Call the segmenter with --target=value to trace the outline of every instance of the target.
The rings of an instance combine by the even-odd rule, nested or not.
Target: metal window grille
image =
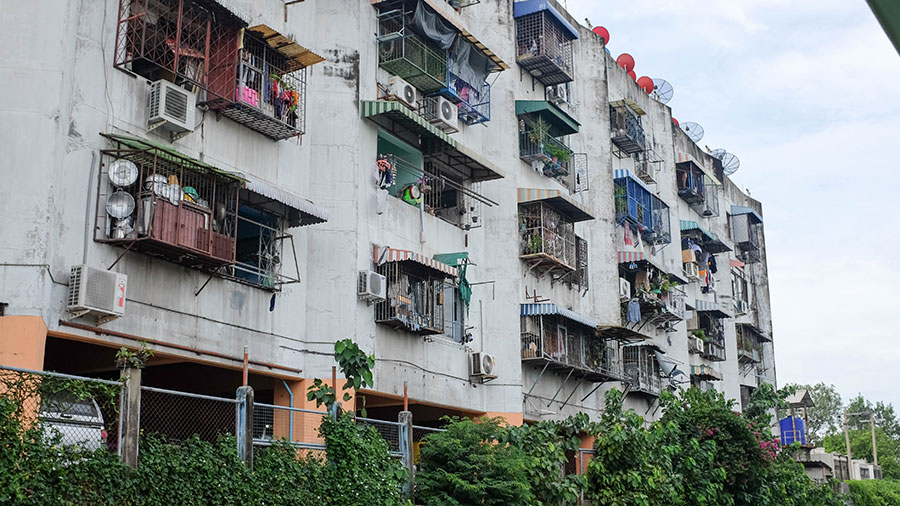
[[[520,65],[531,73],[540,82],[545,85],[554,85],[568,82],[573,80],[573,42],[555,19],[545,11],[541,11],[516,18],[516,30],[517,60]]]
[[[490,95],[491,85],[487,82],[471,84],[467,82],[454,73],[448,67],[448,84],[445,89],[450,94],[452,99],[457,102],[458,116],[465,124],[472,125],[489,121],[491,117],[491,111],[490,107],[491,99]]]
[[[628,346],[623,348],[623,357],[624,373],[631,383],[632,389],[638,391],[653,395],[658,395],[661,393],[662,385],[660,368],[653,351],[650,347],[640,346]]]
[[[240,29],[236,20],[215,3],[195,0],[120,0],[114,60],[114,66],[143,76],[151,80],[168,79],[192,91],[206,90],[210,73],[221,61],[221,56],[216,53],[236,47]]]
[[[101,169],[99,173],[95,241],[125,244],[149,254],[160,256],[179,264],[206,269],[214,269],[234,262],[235,254],[236,216],[239,181],[220,174],[184,158],[151,150],[131,149],[120,145],[118,149],[101,151]],[[138,167],[138,180],[127,187],[114,187],[109,178],[110,166],[117,160],[129,160]],[[127,197],[115,196],[120,191],[135,201],[134,210],[124,218],[115,218],[106,210],[108,204]]]
[[[563,266],[570,270],[576,270],[574,223],[552,207],[541,202],[519,204],[519,212],[521,255],[526,258],[543,257]]]
[[[587,241],[580,237],[576,236],[576,258],[577,272],[576,270],[577,283],[580,288],[585,291],[589,289],[589,280],[588,257],[589,254]]]
[[[387,278],[387,299],[375,305],[375,322],[389,325],[420,334],[440,334],[444,332],[445,288],[450,282],[434,273],[430,269],[408,262],[389,262],[376,267],[376,271]]]
[[[557,139],[547,134],[536,133],[529,121],[524,121],[524,125],[519,134],[520,158],[526,162],[543,164],[540,171],[548,177],[561,178],[570,174],[570,166],[572,162],[573,154],[570,148]]]
[[[654,195],[635,179],[629,176],[614,179],[614,196],[617,221],[628,220],[639,228],[645,241],[652,245],[667,244],[671,242],[670,212],[668,206],[660,199]]]
[[[628,155],[643,151],[646,144],[645,134],[642,126],[640,117],[626,104],[622,103],[615,105],[610,104],[611,138],[612,142],[623,154]]]
[[[572,153],[571,162],[573,178],[571,186],[573,193],[589,190],[589,179],[588,160],[587,153]]]
[[[381,12],[378,16],[378,61],[380,66],[392,74],[402,78],[425,93],[435,92],[445,87],[448,80],[447,69],[448,61],[447,52],[432,45],[414,34],[410,28],[412,13],[403,5],[398,5],[396,9]]]
[[[760,261],[760,236],[761,224],[751,220],[749,214],[730,215],[729,222],[732,234],[732,238],[740,250],[739,257],[746,263],[754,263]]]
[[[676,179],[679,196],[689,204],[693,205],[702,203],[705,199],[705,194],[706,188],[704,184],[705,176],[699,166],[692,162],[681,162],[676,165]]]

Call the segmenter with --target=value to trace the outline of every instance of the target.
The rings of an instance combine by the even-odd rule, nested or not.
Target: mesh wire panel
[[[324,416],[327,416],[327,412],[300,409],[261,403],[254,403],[252,426],[254,445],[268,445],[275,441],[285,441],[295,445],[316,446],[324,445],[324,440],[320,437],[318,430]]]
[[[89,378],[61,377],[46,373],[19,371],[0,368],[0,397],[13,402],[15,416],[20,422],[20,432],[37,429],[46,443],[77,448],[90,451],[104,448],[117,452],[119,413],[121,398],[121,384],[113,382]]]
[[[236,399],[210,397],[146,387],[142,387],[141,398],[140,426],[142,435],[159,435],[169,442],[176,443],[183,441],[195,435],[206,441],[214,442],[222,435],[236,433]]]
[[[392,454],[396,454],[400,452],[400,424],[395,422],[371,419],[367,418],[357,417],[356,420],[358,424],[371,426],[375,428],[381,436],[388,443],[389,449]]]

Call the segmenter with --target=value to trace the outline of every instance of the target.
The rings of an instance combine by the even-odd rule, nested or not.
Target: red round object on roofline
[[[599,36],[604,39],[604,44],[609,44],[610,36],[608,30],[604,27],[598,26],[594,27],[592,31]]]
[[[626,72],[630,72],[634,69],[635,63],[634,58],[630,54],[626,53],[621,53],[616,60],[617,64],[618,64],[624,68]]]
[[[653,79],[647,76],[643,76],[637,79],[637,84],[648,94],[652,93],[654,89],[654,84]]]
[[[680,127],[680,124],[676,118],[672,117],[672,122],[678,127]]]
[[[636,73],[632,70],[630,71],[628,71],[627,74],[629,76],[634,80],[638,79],[637,78]]]

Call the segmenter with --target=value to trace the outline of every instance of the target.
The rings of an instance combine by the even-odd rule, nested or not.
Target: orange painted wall
[[[507,424],[514,426],[520,426],[524,424],[524,418],[523,413],[514,413],[492,412],[488,412],[483,415],[489,418],[499,417],[504,419]]]
[[[0,320],[0,364],[10,366],[38,370],[43,370],[45,348],[47,333],[47,328],[42,318],[38,316],[2,316]]]
[[[293,441],[309,443],[325,443],[318,435],[318,428],[321,422],[321,415],[311,413],[295,412],[275,409],[272,432],[274,438],[288,438],[291,434],[290,422],[292,413],[293,421]],[[325,406],[317,407],[314,401],[308,401],[306,395],[309,387],[313,385],[314,379],[309,378],[297,381],[286,381],[293,395],[295,408],[319,411],[325,411]],[[345,412],[355,410],[355,400],[352,389],[340,390],[347,382],[343,379],[337,379],[338,387],[337,396]],[[290,396],[282,381],[276,378],[275,383],[274,404],[278,406],[290,406]],[[351,399],[346,402],[342,400],[344,391],[351,394]],[[331,384],[330,378],[326,383]]]

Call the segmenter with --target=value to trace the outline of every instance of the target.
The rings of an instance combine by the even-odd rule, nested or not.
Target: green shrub
[[[854,506],[893,506],[900,505],[900,481],[894,480],[865,480],[863,481],[850,481],[848,482],[853,503]]]

